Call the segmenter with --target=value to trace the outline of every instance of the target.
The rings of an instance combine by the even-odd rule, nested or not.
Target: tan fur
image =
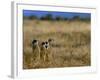
[[[47,62],[45,61],[50,61],[51,53],[51,47],[50,46],[47,48],[46,48],[41,45],[41,49],[40,56],[42,61]]]
[[[32,57],[34,61],[41,59],[40,58],[40,48],[38,44],[35,48],[32,48],[33,52],[32,53]]]
[[[46,50],[42,45],[41,48],[40,57],[42,61],[45,61],[46,54]]]
[[[34,43],[32,47],[32,51],[31,62],[33,62],[34,63],[39,61],[40,59],[40,48],[38,42],[37,42],[35,43]]]

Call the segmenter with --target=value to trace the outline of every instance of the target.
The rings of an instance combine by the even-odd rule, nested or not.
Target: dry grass
[[[91,36],[90,35],[90,23],[88,23],[80,21],[72,21],[74,22],[68,21],[46,21],[28,20],[24,20],[23,26],[23,30],[24,38],[23,36],[24,43],[24,47],[23,45],[24,51],[23,56],[23,67],[24,69],[37,68],[44,68],[61,67],[67,67],[84,66],[89,66],[91,65],[91,61],[90,56],[91,56],[90,51]],[[38,62],[32,62],[32,64],[31,65],[31,61],[30,57],[32,53],[32,49],[31,45],[32,39],[37,39],[41,41],[47,40],[49,38],[53,38],[54,40],[52,48],[52,51],[53,57],[50,62],[44,62],[44,63],[40,61]]]

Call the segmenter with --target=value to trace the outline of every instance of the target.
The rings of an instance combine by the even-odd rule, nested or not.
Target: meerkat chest
[[[40,49],[37,45],[37,47],[33,47],[33,54],[37,54],[40,53]]]
[[[45,54],[46,52],[47,51],[43,48],[41,48],[41,54]]]
[[[46,49],[45,53],[48,54],[50,54],[52,49],[51,48],[47,48],[49,49]]]

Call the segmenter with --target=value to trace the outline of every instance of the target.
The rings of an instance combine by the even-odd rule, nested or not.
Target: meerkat
[[[44,61],[45,61],[45,57],[46,51],[45,46],[45,42],[42,42],[40,48],[41,50],[40,55],[40,59]]]
[[[51,51],[51,47],[48,41],[44,41],[46,42],[42,42],[41,47],[41,49],[40,58],[45,62],[50,60]]]
[[[40,59],[40,49],[38,40],[33,40],[32,43],[32,58],[35,62],[36,61]]]

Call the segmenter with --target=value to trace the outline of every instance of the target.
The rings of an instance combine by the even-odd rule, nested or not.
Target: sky
[[[34,15],[40,18],[41,17],[46,15],[47,14],[52,14],[53,18],[54,17],[58,16],[71,19],[72,18],[75,16],[78,16],[82,18],[90,18],[91,17],[91,13],[83,13],[69,12],[61,12],[47,11],[41,11],[27,10],[23,10],[23,15],[25,16],[29,16]]]

